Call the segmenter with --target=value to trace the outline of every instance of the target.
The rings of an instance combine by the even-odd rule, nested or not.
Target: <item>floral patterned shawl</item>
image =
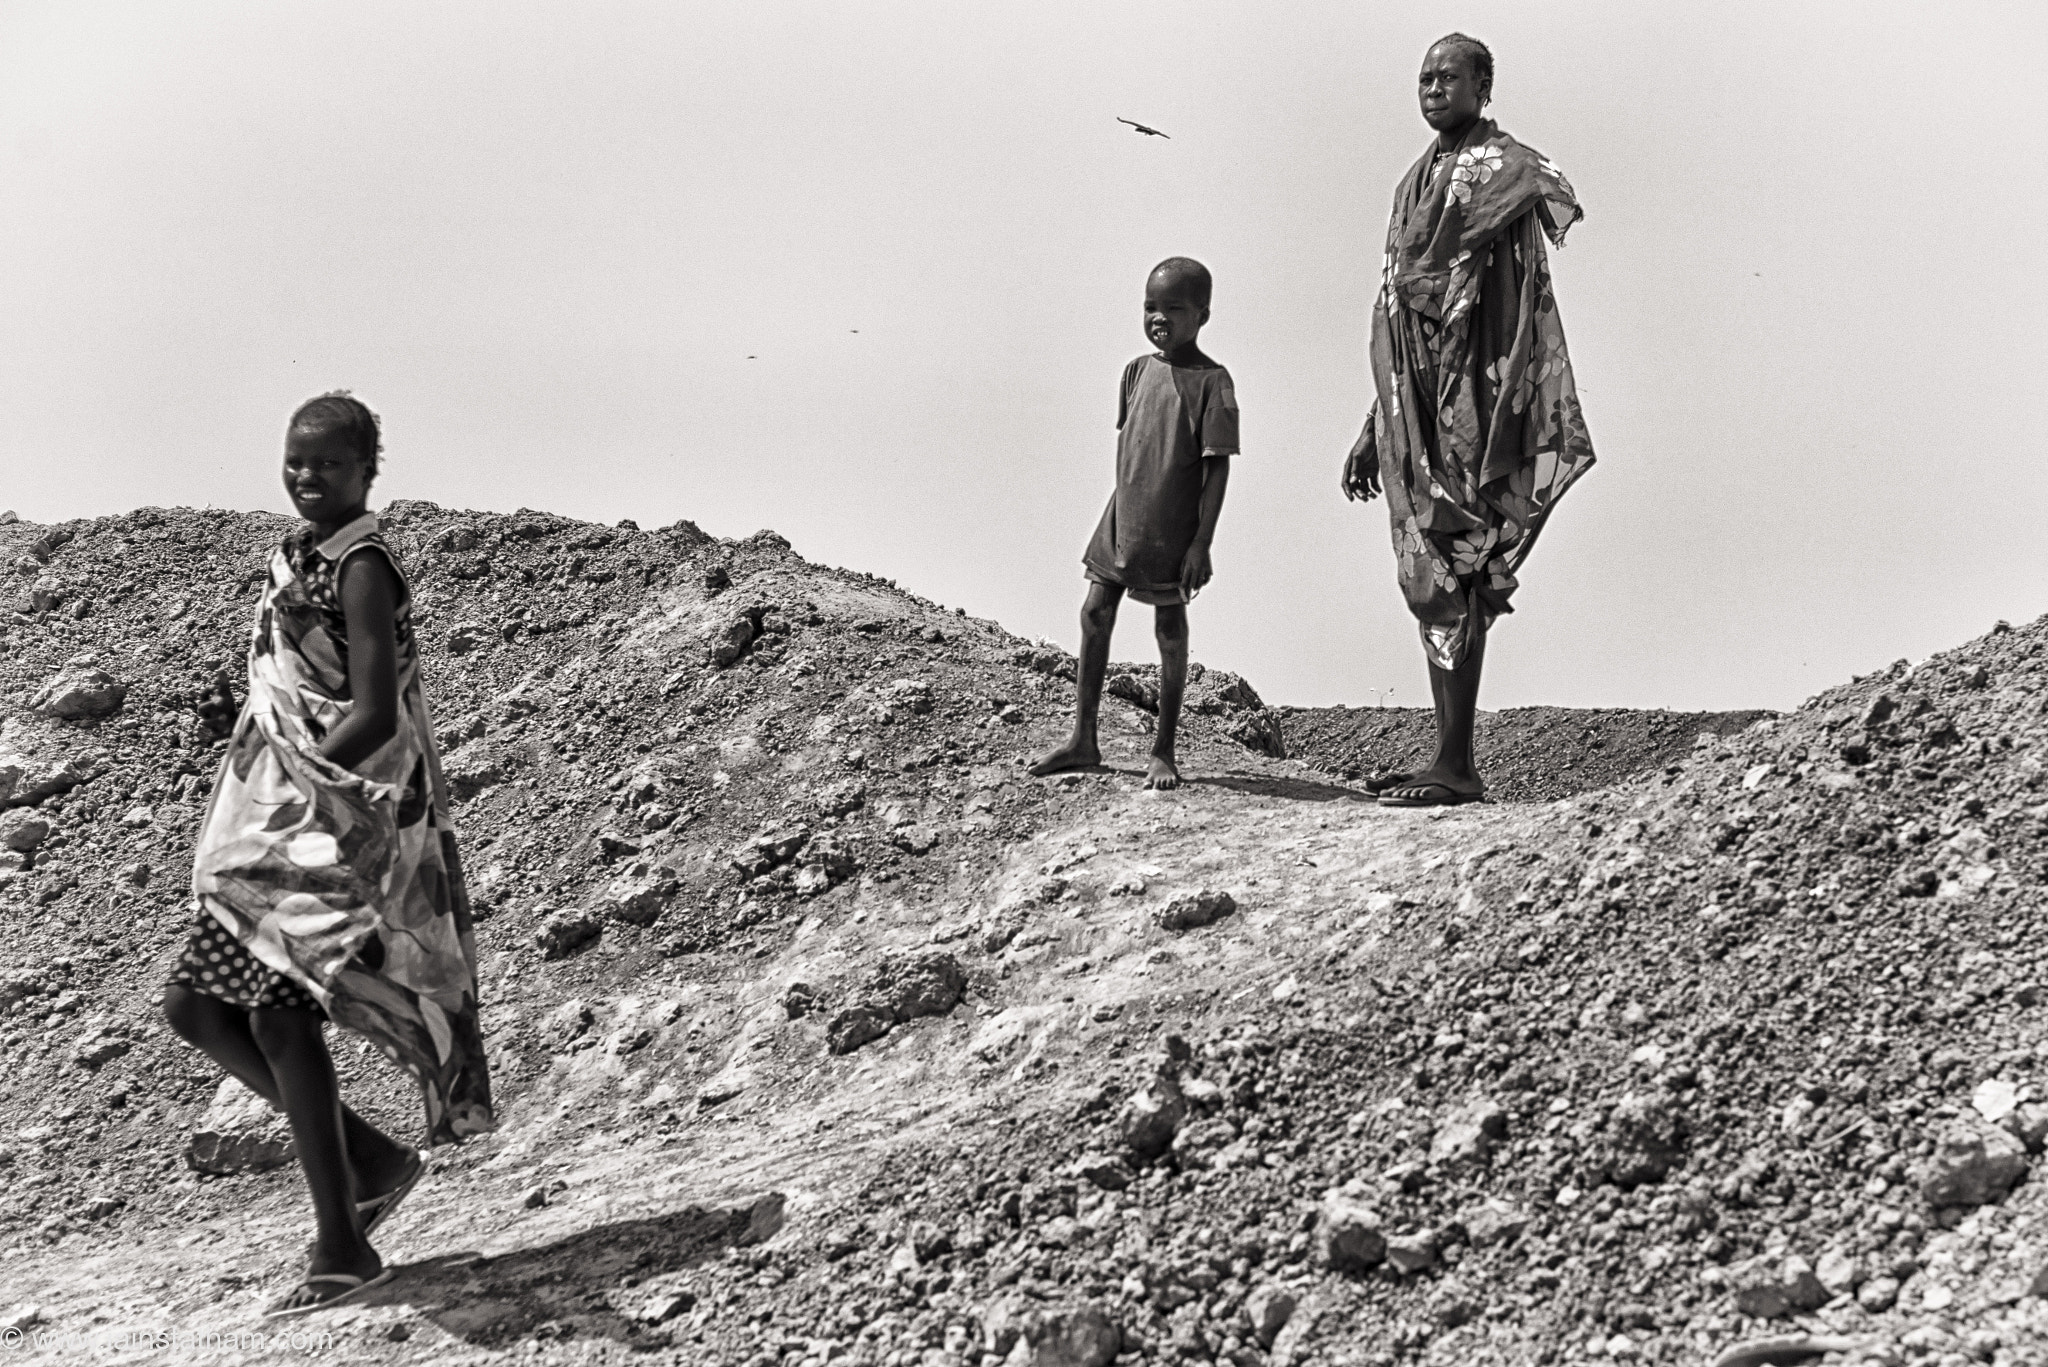
[[[336,589],[340,565],[352,553],[382,554],[399,566],[368,513],[321,542],[307,529],[273,552],[250,651],[248,701],[240,714],[197,843],[192,891],[204,907],[261,962],[309,990],[335,1023],[361,1034],[417,1078],[422,1090],[429,1144],[454,1141],[493,1127],[480,1029],[471,924],[444,781],[420,685],[408,590],[401,595],[397,626],[400,718],[396,735],[352,772],[324,758],[317,747],[352,708],[347,662],[347,632]]]
[[[1560,169],[1486,120],[1479,120],[1448,155],[1424,154],[1398,186],[1387,236],[1383,283],[1373,310],[1370,353],[1377,397],[1353,454],[1377,461],[1388,500],[1400,582],[1433,665],[1455,669],[1495,616],[1509,611],[1516,575],[1557,499],[1595,460],[1575,390],[1542,238],[1558,243],[1583,213]]]

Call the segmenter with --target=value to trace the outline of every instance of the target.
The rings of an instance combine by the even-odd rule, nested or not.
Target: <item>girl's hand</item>
[[[217,672],[214,680],[197,705],[196,712],[209,733],[217,739],[230,737],[238,718],[239,708],[234,696],[232,678],[223,670]]]

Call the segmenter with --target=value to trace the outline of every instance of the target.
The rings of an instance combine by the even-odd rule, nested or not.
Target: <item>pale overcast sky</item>
[[[1426,146],[1413,80],[1428,43],[1456,27],[1493,46],[1500,125],[1565,167],[1589,214],[1553,266],[1599,464],[1562,503],[1491,646],[1482,705],[1786,706],[1833,682],[2048,610],[2048,476],[2041,445],[2048,282],[2037,238],[2048,212],[2033,94],[2048,63],[2048,5],[2028,3],[1151,3],[970,4],[102,3],[0,3],[0,505],[42,521],[172,503],[286,510],[275,472],[285,418],[310,393],[351,386],[385,416],[389,465],[378,496],[659,524],[686,517],[723,536],[772,526],[813,559],[870,570],[1024,633],[1075,644],[1081,549],[1111,488],[1119,367],[1137,352],[1145,271],[1169,253],[1201,257],[1218,282],[1205,348],[1234,372],[1245,432],[1216,549],[1217,581],[1192,610],[1195,656],[1246,673],[1272,702],[1424,701],[1422,655],[1394,582],[1384,507],[1345,504],[1337,473],[1370,399],[1364,339],[1393,182]],[[1144,611],[1126,613],[1117,655],[1152,656]],[[1173,135],[1139,137],[1119,114]]]

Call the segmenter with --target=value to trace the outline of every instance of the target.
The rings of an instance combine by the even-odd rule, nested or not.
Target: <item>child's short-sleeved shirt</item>
[[[1240,420],[1229,371],[1200,354],[1193,363],[1176,365],[1153,353],[1135,358],[1124,370],[1120,399],[1116,488],[1083,557],[1089,578],[1147,595],[1177,595],[1184,559],[1198,528],[1205,458],[1238,454]]]

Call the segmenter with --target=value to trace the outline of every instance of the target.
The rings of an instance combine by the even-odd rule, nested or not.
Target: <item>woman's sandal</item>
[[[1406,785],[1392,785],[1378,797],[1378,805],[1407,808],[1450,806],[1481,802],[1485,799],[1484,790],[1473,793],[1462,793],[1436,782]],[[1399,796],[1396,791],[1403,786],[1413,787],[1417,796]]]
[[[342,1288],[326,1296],[299,1304],[278,1303],[265,1311],[265,1318],[272,1319],[296,1316],[336,1306],[390,1280],[395,1270],[386,1267],[370,1278],[340,1273],[307,1275],[301,1279],[292,1294],[302,1291],[315,1291],[323,1285],[333,1284]]]

